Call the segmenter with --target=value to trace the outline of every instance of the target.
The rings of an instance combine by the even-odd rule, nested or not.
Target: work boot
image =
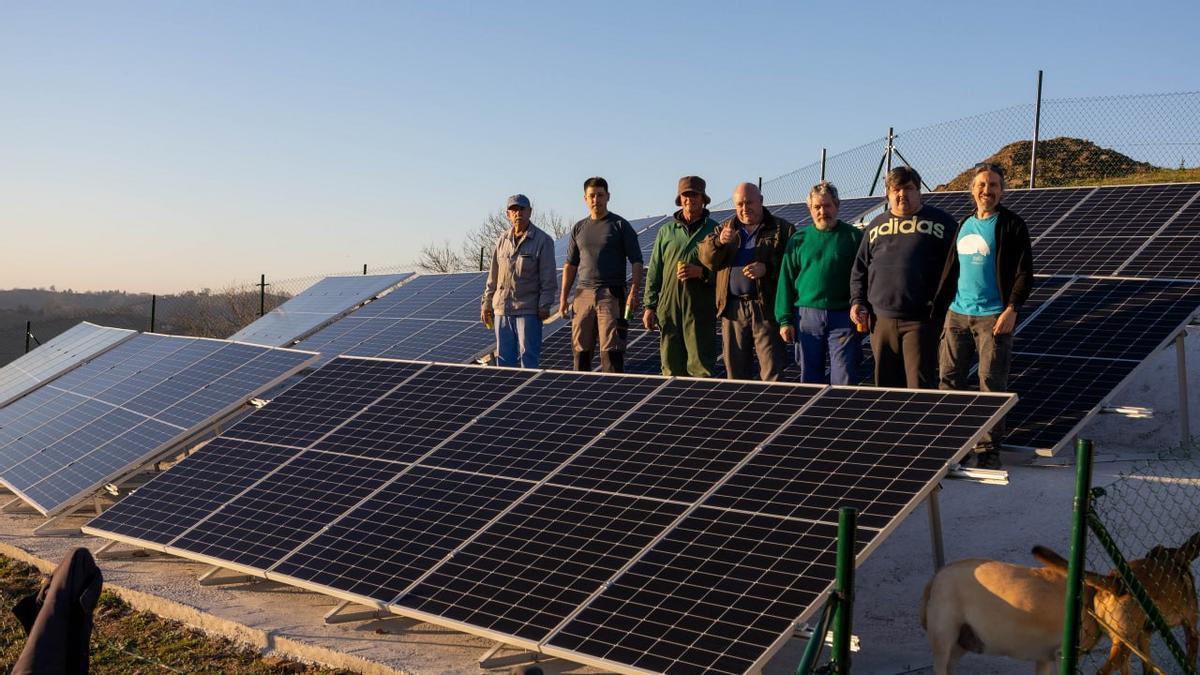
[[[605,351],[601,352],[601,368],[602,372],[613,373],[624,373],[624,360],[622,351],[613,350],[611,351]]]
[[[592,351],[576,351],[574,354],[574,371],[587,372],[592,371]]]

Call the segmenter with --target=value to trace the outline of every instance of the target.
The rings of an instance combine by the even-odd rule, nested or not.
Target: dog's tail
[[[1068,561],[1063,558],[1053,550],[1041,545],[1035,545],[1031,552],[1034,558],[1047,567],[1066,573],[1069,567]]]
[[[1032,555],[1046,567],[1065,574],[1070,570],[1068,561],[1051,549],[1037,544],[1032,550]],[[1104,590],[1113,594],[1120,594],[1121,586],[1118,580],[1093,572],[1084,570],[1084,583],[1098,590]]]

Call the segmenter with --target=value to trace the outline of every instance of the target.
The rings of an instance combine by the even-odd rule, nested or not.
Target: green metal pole
[[[1113,561],[1123,582],[1137,601],[1154,627],[1160,634],[1168,649],[1183,672],[1192,675],[1196,673],[1194,665],[1190,664],[1185,652],[1180,646],[1164,618],[1151,599],[1147,590],[1137,577],[1107,530],[1095,513],[1089,513],[1087,522],[1101,545]]]
[[[152,294],[150,313],[149,332],[153,333],[155,331],[156,321],[156,302],[157,296]]]
[[[266,285],[265,278],[265,274],[260,275],[260,317],[265,314],[265,289]]]
[[[850,649],[854,592],[854,570],[857,508],[844,507],[839,510],[839,522],[836,566],[835,591],[839,600],[835,608],[833,622],[832,672],[841,675],[848,675],[851,671]]]
[[[829,600],[827,605],[823,609],[819,619],[807,644],[800,663],[797,668],[796,675],[810,675],[813,671],[823,649],[824,642],[834,609],[839,602],[838,596],[834,595]]]
[[[1059,675],[1075,675],[1078,659],[1082,604],[1082,585],[1084,576],[1087,524],[1087,515],[1090,510],[1090,498],[1093,448],[1090,440],[1076,439],[1076,483],[1066,595],[1065,613],[1059,664]]]
[[[363,275],[367,275],[367,264],[364,264],[363,267]]]

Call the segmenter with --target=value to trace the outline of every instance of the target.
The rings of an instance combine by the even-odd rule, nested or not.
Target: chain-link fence
[[[1073,184],[1103,184],[1200,180],[1200,91],[1168,94],[1043,100],[1037,150],[1037,188]],[[888,135],[826,158],[823,176],[838,186],[842,197],[881,195],[886,168],[906,163],[917,169],[929,189],[966,189],[966,180],[954,180],[974,165],[985,160],[998,162],[1007,170],[1009,188],[1028,187],[1037,104],[1031,103],[892,134],[890,145]],[[763,184],[764,200],[770,204],[804,201],[810,187],[822,178],[822,163],[816,162]],[[729,200],[712,208],[732,208]]]
[[[1165,639],[1153,629],[1153,621],[1142,608],[1131,589],[1120,581],[1116,563],[1106,550],[1104,536],[1098,536],[1094,527],[1088,542],[1087,569],[1091,571],[1087,583],[1096,590],[1091,610],[1105,636],[1097,647],[1079,662],[1079,672],[1139,672],[1186,673],[1180,659],[1195,671],[1200,643],[1196,628],[1198,600],[1195,580],[1196,560],[1200,553],[1200,447],[1194,444],[1190,449],[1176,450],[1138,466],[1093,497],[1092,507],[1112,544],[1118,549],[1171,630],[1177,655]],[[1153,665],[1141,671],[1133,670],[1143,661]]]
[[[1174,94],[1047,100],[1041,102],[1041,129],[1037,148],[1038,186],[1127,182],[1200,181],[1200,91]],[[47,308],[0,307],[0,366],[25,353],[26,321],[31,324],[30,348],[83,320],[112,326],[198,336],[226,337],[327,275],[363,273],[360,269],[284,279],[260,278],[197,291],[154,297],[147,294],[118,294],[88,303],[64,303],[60,297]],[[1010,187],[1027,187],[1036,104],[1032,103],[893,134],[881,138],[827,158],[824,176],[837,184],[843,197],[882,194],[882,170],[906,162],[918,169],[929,188],[964,188],[966,182],[954,180],[977,162],[989,159],[1008,167]],[[763,184],[764,197],[768,203],[803,201],[810,186],[821,178],[822,165],[815,163]],[[368,267],[370,274],[415,270],[414,264]],[[714,210],[732,206],[727,202],[713,206]]]

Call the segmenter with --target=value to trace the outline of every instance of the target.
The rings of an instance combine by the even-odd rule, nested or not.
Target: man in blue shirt
[[[971,367],[978,358],[980,390],[986,392],[1006,391],[1012,353],[1012,340],[1019,309],[1031,290],[1033,274],[1031,243],[1026,223],[1019,216],[999,203],[1004,189],[1004,170],[994,163],[975,166],[969,190],[976,204],[975,211],[961,223],[953,251],[948,255],[939,288],[938,306],[948,306],[939,351],[939,388],[954,390],[965,390]],[[1001,467],[999,448],[1005,429],[1002,419],[994,428],[984,434],[976,448],[976,467],[996,470]]]

